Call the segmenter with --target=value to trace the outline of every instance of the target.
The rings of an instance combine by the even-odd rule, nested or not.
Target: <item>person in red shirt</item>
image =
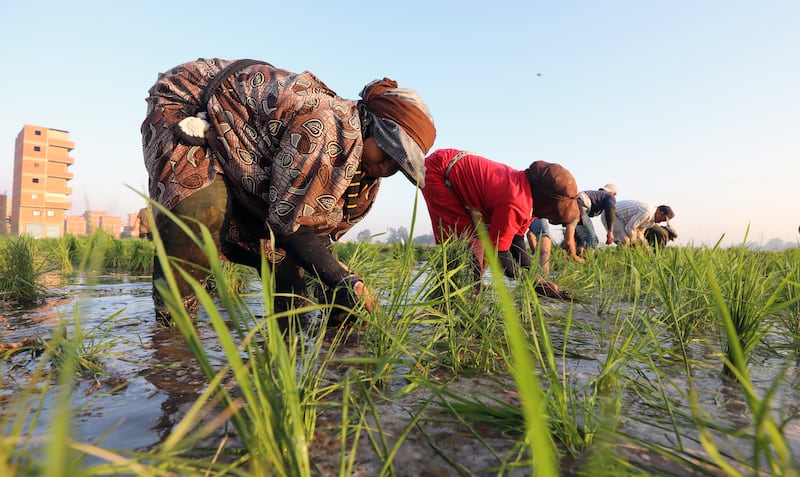
[[[470,152],[456,149],[438,149],[425,158],[425,184],[422,190],[432,223],[434,237],[437,244],[453,236],[468,239],[473,252],[475,275],[479,278],[485,270],[484,250],[477,235],[476,224],[483,224],[496,251],[506,276],[517,277],[520,267],[529,268],[531,262],[526,250],[524,238],[533,217],[547,218],[554,224],[570,224],[581,218],[577,202],[578,190],[574,176],[561,165],[544,161],[535,161],[525,170],[518,170]]]

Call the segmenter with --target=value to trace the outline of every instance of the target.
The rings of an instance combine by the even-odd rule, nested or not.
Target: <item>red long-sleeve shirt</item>
[[[533,200],[525,172],[471,153],[462,156],[451,168],[448,176],[451,188],[445,184],[445,172],[451,160],[462,151],[455,149],[438,149],[426,158],[426,184],[422,191],[430,214],[437,243],[453,234],[475,233],[471,214],[480,213],[480,220],[488,226],[488,234],[498,251],[508,251],[514,235],[524,235],[532,219]]]

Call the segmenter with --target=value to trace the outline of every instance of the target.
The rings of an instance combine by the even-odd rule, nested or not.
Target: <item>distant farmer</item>
[[[415,185],[424,186],[424,158],[437,135],[429,110],[418,94],[387,78],[372,81],[363,88],[360,101],[341,98],[311,72],[294,73],[257,60],[200,59],[174,67],[161,75],[149,91],[147,116],[141,127],[145,164],[149,173],[150,196],[177,215],[191,217],[209,227],[224,259],[258,268],[263,253],[276,276],[276,311],[286,311],[308,294],[306,277],[318,277],[327,289],[352,298],[348,305],[362,304],[367,311],[373,310],[373,300],[361,277],[334,257],[329,245],[362,219],[372,207],[382,178],[400,171]],[[200,284],[206,281],[208,261],[202,253],[174,223],[157,212],[155,222],[167,250]],[[199,304],[189,284],[178,277],[183,304],[190,313],[197,312]],[[159,294],[153,293],[158,317],[169,315]],[[163,277],[162,265],[157,260],[153,274],[154,283]]]
[[[524,239],[533,217],[544,217],[556,224],[576,223],[579,218],[577,203],[578,189],[573,175],[561,165],[542,161],[533,162],[526,170],[518,170],[473,153],[456,149],[438,149],[426,158],[425,186],[422,190],[431,219],[435,242],[440,243],[452,236],[467,239],[473,252],[475,277],[481,277],[486,267],[483,247],[480,242],[476,227],[486,227],[489,239],[497,254],[506,276],[516,277],[520,267],[530,267],[530,261]]]
[[[670,224],[660,225],[656,224],[646,229],[645,234],[644,234],[647,241],[650,246],[656,248],[664,248],[670,241],[674,241],[678,236],[677,231]]]
[[[579,194],[578,203],[582,213],[580,221],[576,227],[575,236],[578,255],[583,256],[587,248],[596,248],[599,244],[599,240],[596,234],[591,218],[603,214],[603,223],[607,224],[606,229],[607,233],[605,243],[609,245],[614,243],[614,234],[613,230],[616,216],[616,197],[618,190],[616,184],[609,183],[598,189],[583,191]]]
[[[632,200],[617,201],[616,208],[616,219],[613,228],[615,242],[620,245],[648,245],[643,233],[652,225],[670,221],[675,215],[671,207],[662,204],[655,208],[644,202]],[[604,225],[608,227],[607,223],[603,217]]]
[[[147,211],[149,209],[146,207],[140,209],[138,213],[135,221],[133,226],[133,230],[138,230],[138,238],[145,238],[148,240],[152,240],[152,234]]]

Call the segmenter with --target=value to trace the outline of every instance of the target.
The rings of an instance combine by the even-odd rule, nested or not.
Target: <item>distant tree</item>
[[[778,251],[787,249],[792,247],[793,244],[786,242],[779,238],[772,238],[763,245],[762,249],[770,251]]]
[[[389,228],[387,231],[386,243],[394,243],[398,242],[401,243],[405,243],[408,239],[409,235],[408,230],[404,227],[400,227],[396,229],[394,228]]]
[[[434,234],[428,234],[426,235],[421,235],[414,238],[413,241],[415,244],[426,245],[434,245],[435,243],[435,239],[433,235]]]
[[[369,243],[371,239],[371,233],[369,229],[364,229],[357,234],[356,239],[357,242],[365,243]]]

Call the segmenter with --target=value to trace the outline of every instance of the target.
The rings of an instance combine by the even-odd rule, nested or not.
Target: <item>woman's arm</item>
[[[373,305],[369,291],[359,276],[351,272],[334,257],[329,247],[329,242],[316,235],[311,227],[301,226],[296,232],[278,238],[277,245],[284,249],[297,263],[310,273],[317,275],[327,285],[332,288],[351,288],[363,303],[366,311],[372,311]]]

